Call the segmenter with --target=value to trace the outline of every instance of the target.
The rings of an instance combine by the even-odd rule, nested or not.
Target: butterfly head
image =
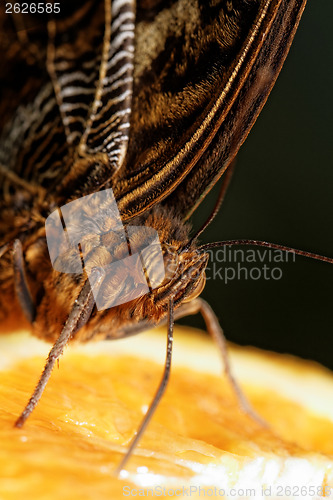
[[[155,303],[166,307],[170,298],[172,297],[175,307],[192,300],[199,296],[205,286],[206,278],[205,271],[208,260],[208,254],[200,251],[195,248],[185,248],[181,245],[178,249],[175,245],[163,244],[163,255],[165,271],[165,276],[163,281],[159,287],[152,291]]]

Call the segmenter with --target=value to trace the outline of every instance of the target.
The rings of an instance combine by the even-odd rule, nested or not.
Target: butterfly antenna
[[[212,222],[216,216],[223,202],[233,174],[234,168],[236,163],[236,159],[234,159],[227,168],[222,178],[222,181],[220,189],[219,194],[214,207],[208,218],[200,228],[189,241],[186,245],[184,249],[185,250],[191,246],[193,242],[197,240],[198,238]]]
[[[149,408],[142,421],[125,455],[114,473],[118,476],[120,474],[129,459],[142,436],[154,413],[164,393],[168,383],[170,375],[172,355],[173,338],[174,316],[174,306],[173,299],[169,299],[168,327],[167,344],[167,349],[164,370],[160,384],[154,396]]]
[[[273,249],[277,249],[283,251],[294,253],[296,255],[302,256],[329,263],[333,263],[333,258],[328,257],[324,256],[314,253],[300,250],[296,249],[286,246],[278,244],[255,240],[245,239],[241,239],[237,240],[228,240],[217,242],[210,243],[199,246],[199,250],[207,250],[213,248],[228,246],[242,246],[240,245],[249,246],[258,246]]]

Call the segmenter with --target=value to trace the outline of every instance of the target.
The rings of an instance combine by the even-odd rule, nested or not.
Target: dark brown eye
[[[207,274],[203,273],[198,280],[197,284],[190,294],[183,300],[184,303],[189,302],[193,300],[199,296],[203,290],[205,286],[206,282],[206,275]]]

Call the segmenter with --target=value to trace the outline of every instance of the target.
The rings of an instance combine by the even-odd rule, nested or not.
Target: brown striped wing
[[[25,46],[21,31],[15,33],[16,19],[5,20],[6,30],[4,41],[9,34],[16,48],[14,57],[9,46],[6,51],[7,61],[13,64],[12,73],[17,80],[21,71],[28,78],[29,100],[25,98],[25,87],[21,86],[14,97],[13,114],[6,112],[9,118],[2,128],[0,163],[31,183],[42,186],[54,194],[59,204],[63,203],[77,191],[79,196],[99,189],[122,164],[126,152],[129,134],[133,78],[135,7],[133,0],[89,0],[77,3],[63,15],[49,19],[30,20],[34,25],[32,37],[29,29],[24,29],[27,44],[26,51],[30,56],[30,64],[26,65],[21,52]],[[38,62],[32,54],[38,50],[34,43],[34,32],[42,49]],[[82,176],[77,175],[77,161],[86,160],[85,168],[79,169]],[[92,179],[93,187],[85,187],[84,183]],[[33,76],[34,72],[40,75],[35,86]],[[10,92],[10,85],[7,84],[6,92]]]
[[[305,4],[305,0],[258,0],[204,1],[179,0],[168,4],[167,10],[160,1],[150,22],[144,8],[139,9],[137,21],[135,73],[131,136],[126,163],[115,189],[121,211],[125,217],[130,217],[160,200],[177,208],[178,213],[189,215],[229,165],[249,132],[265,101],[278,75],[291,43]]]
[[[133,78],[135,12],[134,0],[109,0],[104,2],[87,2],[82,9],[82,18],[75,23],[75,29],[69,29],[67,19],[62,23],[54,20],[48,24],[49,36],[48,66],[69,147],[74,150],[73,156],[74,160],[78,157],[92,157],[101,155],[111,170],[119,168],[126,152],[129,132]]]
[[[17,41],[17,24],[5,21],[7,33],[13,40],[6,47],[7,62],[16,78],[18,110],[11,115],[10,110],[16,103],[0,105],[4,124],[1,137],[0,163],[33,184],[41,185],[51,192],[60,205],[72,197],[82,196],[106,187],[113,187],[123,219],[129,219],[161,201],[175,206],[179,213],[189,215],[228,166],[251,128],[273,85],[286,55],[306,0],[140,0],[135,7],[134,0],[88,0],[84,2],[72,2],[70,11],[30,29],[25,43],[21,36]],[[27,84],[18,83],[18,69],[28,75]]]
[[[66,168],[67,150],[61,122],[54,96],[52,85],[48,78],[45,62],[46,58],[47,34],[45,27],[45,22],[35,22],[31,17],[27,18],[5,14],[5,7],[3,3],[0,7],[0,48],[2,60],[0,67],[1,96],[0,101],[0,166],[14,172],[20,177],[33,184],[41,185],[45,182],[50,185],[61,169]],[[0,196],[12,192],[16,192],[17,185],[3,175],[0,167]]]

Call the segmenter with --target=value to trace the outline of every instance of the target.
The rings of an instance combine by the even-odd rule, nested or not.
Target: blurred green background
[[[333,106],[332,101],[333,79],[333,34],[332,30],[333,0],[309,0],[293,45],[276,85],[254,127],[239,154],[235,173],[224,204],[217,218],[201,237],[202,242],[241,238],[266,240],[333,257]],[[279,280],[233,280],[227,284],[219,279],[209,279],[202,295],[215,310],[229,340],[242,344],[249,344],[282,352],[287,352],[317,360],[333,369],[333,265],[298,257],[296,262],[282,265],[283,277]],[[214,203],[218,189],[214,188],[193,219],[196,227],[205,219]],[[184,319],[181,323],[199,326],[198,317]],[[278,265],[266,263],[272,267]]]

